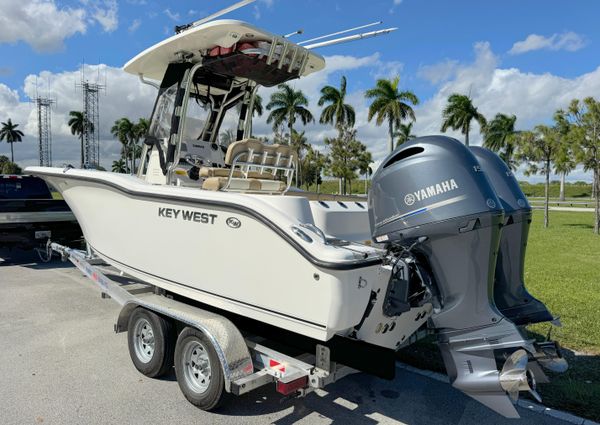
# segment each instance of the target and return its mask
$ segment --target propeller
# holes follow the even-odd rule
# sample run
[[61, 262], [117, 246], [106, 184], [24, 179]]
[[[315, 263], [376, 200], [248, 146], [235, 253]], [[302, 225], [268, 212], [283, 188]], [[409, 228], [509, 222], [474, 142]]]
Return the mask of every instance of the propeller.
[[501, 387], [506, 391], [513, 402], [517, 402], [520, 391], [528, 391], [539, 403], [542, 399], [536, 390], [536, 383], [533, 374], [526, 368], [529, 360], [527, 352], [523, 349], [519, 349], [512, 353], [505, 362], [499, 377]]

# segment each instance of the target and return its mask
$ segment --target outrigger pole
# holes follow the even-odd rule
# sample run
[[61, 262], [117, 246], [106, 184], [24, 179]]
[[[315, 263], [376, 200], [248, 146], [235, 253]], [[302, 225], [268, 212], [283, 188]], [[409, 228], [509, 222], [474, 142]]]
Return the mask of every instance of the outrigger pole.
[[373, 26], [382, 24], [384, 22], [382, 21], [377, 21], [371, 23], [352, 28], [332, 33], [313, 38], [308, 40], [304, 40], [297, 43], [298, 45], [302, 45], [311, 42], [324, 39], [327, 38], [346, 33], [357, 30], [362, 29]]
[[381, 30], [373, 31], [365, 33], [357, 34], [326, 41], [305, 46], [303, 46], [307, 49], [313, 49], [343, 43], [357, 40], [362, 39], [375, 37], [381, 35], [387, 34], [398, 29], [399, 28], [394, 27]]
[[234, 4], [223, 9], [208, 16], [188, 24], [183, 25], [175, 27], [175, 32], [178, 33], [182, 32], [188, 29], [193, 28], [204, 23], [212, 20], [223, 15], [240, 8], [252, 3], [257, 0], [243, 0]]

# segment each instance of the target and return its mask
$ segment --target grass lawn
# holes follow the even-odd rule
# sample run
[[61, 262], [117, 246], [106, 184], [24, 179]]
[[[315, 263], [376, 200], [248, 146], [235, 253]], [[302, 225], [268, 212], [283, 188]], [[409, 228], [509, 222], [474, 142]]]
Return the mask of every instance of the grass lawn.
[[[600, 237], [593, 234], [593, 213], [559, 212], [550, 212], [550, 228], [543, 229], [543, 212], [535, 211], [527, 250], [525, 279], [528, 290], [547, 305], [553, 314], [560, 316], [563, 328], [554, 328], [552, 337], [561, 343], [570, 366], [568, 373], [550, 376], [552, 382], [539, 387], [544, 402], [547, 406], [569, 411], [573, 413], [600, 422]], [[445, 372], [442, 360], [434, 342], [425, 340], [400, 351], [399, 358], [418, 367]], [[530, 326], [531, 333], [546, 335], [549, 326], [545, 324]]]

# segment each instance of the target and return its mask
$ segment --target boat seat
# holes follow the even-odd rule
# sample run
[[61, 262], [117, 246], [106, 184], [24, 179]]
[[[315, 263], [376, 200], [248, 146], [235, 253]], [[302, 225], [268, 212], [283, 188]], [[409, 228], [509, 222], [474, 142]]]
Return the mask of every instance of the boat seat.
[[[233, 178], [229, 181], [229, 178], [225, 177], [212, 177], [207, 179], [203, 182], [202, 189], [209, 190], [218, 191], [226, 188], [230, 190], [237, 191], [268, 192], [281, 192], [286, 188], [286, 184], [282, 181], [274, 180], [265, 180], [250, 178]], [[230, 185], [227, 187], [228, 181]]]
[[[254, 139], [244, 139], [233, 143], [228, 147], [225, 157], [226, 168], [204, 167], [200, 168], [200, 176], [205, 178], [202, 188], [208, 190], [273, 192], [284, 193], [289, 189], [295, 166], [296, 158], [293, 149], [289, 146], [277, 144], [269, 145]], [[285, 181], [277, 180], [282, 174]]]

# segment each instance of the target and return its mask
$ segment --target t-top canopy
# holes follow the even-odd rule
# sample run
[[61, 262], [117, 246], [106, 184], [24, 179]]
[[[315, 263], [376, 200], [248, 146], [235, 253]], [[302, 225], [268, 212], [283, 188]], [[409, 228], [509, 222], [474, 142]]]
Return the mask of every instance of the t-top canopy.
[[278, 35], [273, 34], [241, 21], [235, 20], [218, 20], [203, 24], [173, 36], [147, 49], [129, 61], [123, 68], [127, 72], [136, 75], [141, 75], [145, 78], [161, 80], [169, 63], [183, 59], [193, 62], [199, 62], [203, 56], [207, 57], [221, 54], [228, 49], [236, 49], [252, 57], [262, 57], [266, 63], [277, 69], [293, 73], [299, 76], [305, 76], [324, 68], [325, 64], [323, 57]]

